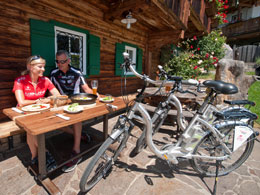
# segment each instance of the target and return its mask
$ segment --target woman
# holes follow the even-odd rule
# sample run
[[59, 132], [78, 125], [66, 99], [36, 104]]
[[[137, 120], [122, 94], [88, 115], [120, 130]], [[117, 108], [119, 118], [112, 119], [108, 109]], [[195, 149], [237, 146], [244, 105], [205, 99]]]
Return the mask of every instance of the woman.
[[[48, 78], [42, 75], [44, 74], [46, 61], [40, 56], [36, 55], [28, 58], [27, 61], [27, 70], [22, 73], [22, 76], [15, 79], [13, 90], [14, 93], [19, 106], [24, 106], [37, 103], [50, 103], [50, 99], [44, 97], [48, 89], [51, 94], [56, 96], [61, 94], [59, 92]], [[37, 153], [38, 155], [38, 146], [37, 142], [36, 137], [28, 133], [27, 134], [27, 142], [29, 146], [31, 152], [32, 158], [32, 164], [37, 164], [38, 162]], [[56, 163], [55, 161], [49, 152], [46, 152], [46, 164], [48, 171], [56, 167]]]

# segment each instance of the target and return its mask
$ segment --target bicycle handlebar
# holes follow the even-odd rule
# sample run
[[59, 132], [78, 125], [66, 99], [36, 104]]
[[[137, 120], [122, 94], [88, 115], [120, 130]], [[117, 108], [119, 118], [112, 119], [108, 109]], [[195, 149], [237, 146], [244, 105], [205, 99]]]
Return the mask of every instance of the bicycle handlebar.
[[161, 86], [162, 85], [164, 86], [168, 84], [172, 84], [173, 85], [176, 81], [180, 81], [182, 84], [187, 85], [192, 85], [199, 86], [199, 82], [196, 80], [192, 79], [186, 80], [182, 80], [182, 77], [172, 76], [168, 75], [164, 69], [163, 69], [161, 65], [158, 65], [160, 72], [167, 78], [165, 79], [170, 78], [174, 80], [158, 80], [156, 81], [151, 79], [146, 75], [139, 74], [132, 65], [134, 64], [130, 62], [129, 55], [129, 54], [125, 52], [123, 54], [124, 58], [124, 62], [122, 65], [122, 66], [130, 69], [134, 74], [136, 76], [139, 78], [144, 80], [149, 83], [153, 84], [157, 86]]

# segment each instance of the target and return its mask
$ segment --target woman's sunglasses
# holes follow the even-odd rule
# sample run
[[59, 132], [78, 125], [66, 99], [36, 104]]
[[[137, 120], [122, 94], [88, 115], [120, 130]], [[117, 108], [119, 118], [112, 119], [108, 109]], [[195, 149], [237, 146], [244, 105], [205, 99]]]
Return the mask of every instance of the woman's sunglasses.
[[64, 60], [56, 60], [54, 61], [58, 64], [65, 64], [66, 63], [68, 59]]
[[40, 55], [36, 55], [32, 57], [30, 61], [32, 62], [32, 61], [36, 60], [41, 59], [41, 56]]

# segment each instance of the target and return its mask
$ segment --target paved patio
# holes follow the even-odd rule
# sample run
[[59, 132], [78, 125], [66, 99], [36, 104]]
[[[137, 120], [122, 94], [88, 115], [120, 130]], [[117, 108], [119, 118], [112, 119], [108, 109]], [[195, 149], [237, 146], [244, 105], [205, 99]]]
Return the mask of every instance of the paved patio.
[[[133, 130], [133, 135], [129, 140], [127, 147], [123, 152], [118, 163], [110, 175], [105, 180], [101, 180], [88, 194], [93, 195], [103, 194], [110, 195], [127, 195], [140, 194], [144, 195], [171, 194], [179, 195], [196, 194], [211, 194], [214, 184], [214, 178], [200, 178], [198, 174], [191, 168], [188, 161], [183, 160], [175, 169], [170, 169], [166, 162], [157, 158], [147, 149], [138, 155], [134, 157], [129, 156], [135, 145], [136, 137], [140, 134], [140, 130], [137, 128]], [[28, 147], [25, 143], [24, 145], [13, 151], [7, 152], [5, 156], [0, 156], [0, 194], [21, 194], [25, 195], [30, 194], [45, 195], [47, 193], [42, 186], [38, 185], [33, 176], [27, 171], [26, 167], [29, 163], [30, 155]], [[254, 149], [248, 160], [238, 169], [226, 176], [220, 177], [217, 187], [217, 194], [234, 195], [232, 194], [247, 195], [260, 195], [260, 144], [256, 141]], [[67, 173], [63, 173], [58, 169], [51, 177], [53, 181], [65, 195], [79, 194], [79, 181], [84, 170], [87, 165], [92, 154], [87, 154], [74, 172]], [[73, 139], [67, 135], [63, 134], [58, 134], [48, 138], [48, 143], [56, 142], [51, 146], [59, 150], [66, 144], [69, 150]], [[156, 139], [170, 141], [170, 129], [164, 128], [161, 132], [156, 135]], [[89, 132], [96, 134], [97, 136], [101, 136], [102, 122], [87, 128]], [[117, 118], [109, 119], [109, 125], [112, 126]], [[89, 146], [86, 144], [82, 143], [83, 149]]]

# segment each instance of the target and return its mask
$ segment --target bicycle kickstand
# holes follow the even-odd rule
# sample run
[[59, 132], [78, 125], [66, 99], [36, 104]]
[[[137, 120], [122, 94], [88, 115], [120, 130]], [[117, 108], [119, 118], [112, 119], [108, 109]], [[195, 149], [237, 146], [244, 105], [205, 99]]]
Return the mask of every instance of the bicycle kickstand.
[[221, 163], [221, 161], [217, 160], [216, 161], [216, 173], [214, 186], [213, 190], [212, 195], [216, 195], [216, 191], [217, 187], [218, 177], [219, 167]]

